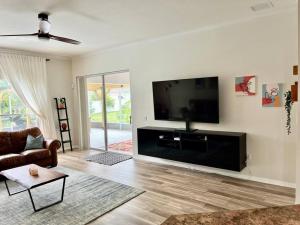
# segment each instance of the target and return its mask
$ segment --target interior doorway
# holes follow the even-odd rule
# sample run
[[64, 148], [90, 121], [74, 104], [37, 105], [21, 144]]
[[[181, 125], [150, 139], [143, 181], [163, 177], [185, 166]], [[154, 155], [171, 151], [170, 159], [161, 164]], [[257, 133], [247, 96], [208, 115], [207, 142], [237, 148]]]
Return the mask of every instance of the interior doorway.
[[95, 149], [118, 152], [128, 154], [132, 154], [132, 147], [131, 104], [130, 81], [130, 76], [129, 72], [117, 72], [115, 73], [111, 73], [89, 76], [86, 79], [87, 103], [89, 142], [90, 148]]

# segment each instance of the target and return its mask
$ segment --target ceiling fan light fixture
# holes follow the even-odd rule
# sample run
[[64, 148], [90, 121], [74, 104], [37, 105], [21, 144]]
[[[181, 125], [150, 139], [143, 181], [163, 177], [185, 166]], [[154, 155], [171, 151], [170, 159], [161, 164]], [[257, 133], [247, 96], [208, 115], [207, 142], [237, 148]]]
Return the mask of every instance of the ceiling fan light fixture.
[[50, 32], [51, 26], [50, 22], [47, 20], [41, 20], [39, 23], [39, 29], [41, 33], [48, 34]]
[[5, 35], [0, 35], [0, 37], [14, 37], [19, 36], [17, 37], [30, 36], [36, 36], [41, 40], [53, 40], [62, 42], [70, 44], [78, 45], [82, 43], [79, 41], [64, 37], [57, 36], [50, 34], [51, 24], [48, 20], [49, 13], [43, 12], [38, 14], [39, 24], [39, 29], [37, 33], [25, 34], [17, 34], [9, 35], [11, 34]]

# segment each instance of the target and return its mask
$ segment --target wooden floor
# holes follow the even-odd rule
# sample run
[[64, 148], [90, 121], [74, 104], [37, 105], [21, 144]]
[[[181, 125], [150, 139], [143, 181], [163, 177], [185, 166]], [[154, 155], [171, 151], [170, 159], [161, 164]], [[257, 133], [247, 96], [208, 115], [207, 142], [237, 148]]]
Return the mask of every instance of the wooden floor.
[[98, 153], [94, 151], [76, 151], [59, 154], [59, 165], [82, 171], [94, 175], [145, 190], [145, 193], [101, 217], [91, 224], [130, 225], [155, 225], [160, 224], [171, 215], [178, 214], [208, 212], [224, 210], [231, 210], [256, 208], [285, 205], [290, 205], [294, 203], [295, 193], [294, 189], [281, 187], [243, 180], [181, 168], [151, 163], [139, 160], [130, 160], [111, 166], [105, 166], [98, 164], [85, 161], [84, 157], [88, 155]]

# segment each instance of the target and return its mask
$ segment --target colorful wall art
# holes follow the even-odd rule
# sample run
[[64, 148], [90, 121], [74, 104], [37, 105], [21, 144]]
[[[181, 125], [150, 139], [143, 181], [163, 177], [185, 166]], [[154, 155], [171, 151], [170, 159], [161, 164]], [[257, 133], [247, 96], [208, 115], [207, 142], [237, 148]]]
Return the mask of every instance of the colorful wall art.
[[235, 89], [236, 95], [243, 96], [252, 96], [256, 94], [256, 77], [252, 75], [248, 75], [246, 76], [240, 77], [236, 77], [235, 80]]
[[283, 104], [282, 100], [283, 98], [283, 84], [279, 83], [274, 83], [276, 84], [263, 84], [262, 89], [262, 106], [265, 107], [281, 107]]

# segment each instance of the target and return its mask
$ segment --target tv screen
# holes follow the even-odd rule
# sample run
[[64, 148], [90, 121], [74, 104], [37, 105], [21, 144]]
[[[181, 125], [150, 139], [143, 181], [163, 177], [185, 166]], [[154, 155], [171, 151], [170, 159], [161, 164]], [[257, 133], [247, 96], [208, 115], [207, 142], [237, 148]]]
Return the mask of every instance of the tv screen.
[[219, 123], [219, 100], [218, 81], [218, 77], [209, 77], [205, 78], [186, 79], [165, 81], [157, 81], [152, 83], [153, 89], [155, 120], [184, 121], [214, 123]]

